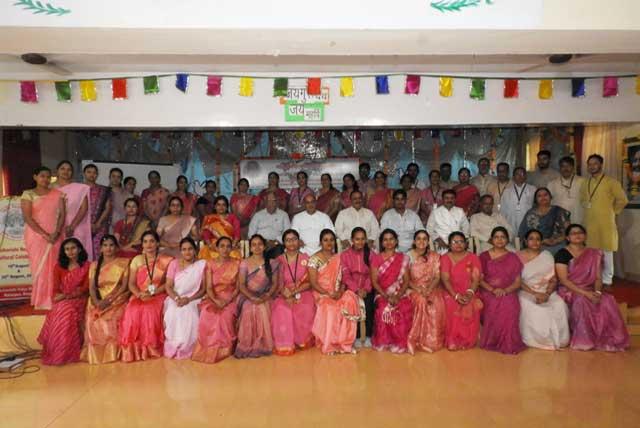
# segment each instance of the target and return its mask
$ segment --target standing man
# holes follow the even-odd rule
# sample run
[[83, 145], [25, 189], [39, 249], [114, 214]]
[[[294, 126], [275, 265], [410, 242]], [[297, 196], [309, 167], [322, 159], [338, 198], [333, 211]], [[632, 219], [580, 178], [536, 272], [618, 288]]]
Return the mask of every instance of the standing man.
[[369, 188], [375, 188], [375, 183], [370, 177], [370, 173], [371, 169], [370, 164], [365, 162], [359, 164], [359, 179], [357, 180], [358, 188], [362, 193], [365, 198], [365, 205], [366, 203], [366, 198], [369, 193]]
[[532, 185], [527, 184], [527, 175], [526, 170], [522, 167], [515, 167], [513, 174], [513, 183], [507, 187], [502, 196], [500, 212], [509, 222], [513, 230], [517, 231], [526, 213], [533, 205], [536, 188]]
[[386, 211], [382, 217], [380, 225], [381, 230], [388, 229], [394, 230], [398, 236], [398, 251], [402, 252], [406, 252], [411, 249], [415, 232], [424, 228], [424, 226], [417, 213], [406, 208], [406, 203], [407, 197], [406, 192], [402, 189], [394, 190], [393, 197], [394, 208]]
[[259, 211], [253, 215], [249, 224], [248, 233], [249, 238], [258, 233], [267, 240], [267, 255], [272, 259], [283, 253], [282, 236], [285, 231], [290, 228], [290, 222], [288, 214], [278, 207], [278, 201], [275, 193], [268, 193], [265, 198], [266, 208]]
[[478, 162], [479, 174], [471, 180], [471, 184], [475, 185], [478, 189], [481, 196], [486, 194], [491, 193], [497, 182], [497, 178], [490, 174], [490, 161], [487, 157], [482, 157]]
[[575, 174], [575, 162], [572, 157], [567, 156], [560, 159], [559, 164], [560, 172], [561, 176], [553, 180], [549, 183], [548, 188], [552, 195], [555, 204], [565, 209], [571, 213], [570, 219], [571, 223], [575, 223], [582, 224], [584, 212], [582, 204], [580, 200], [580, 193], [585, 179]]
[[613, 252], [618, 250], [618, 236], [615, 216], [621, 212], [628, 203], [627, 197], [620, 183], [616, 180], [604, 174], [602, 169], [604, 161], [603, 157], [598, 154], [593, 154], [588, 157], [587, 166], [590, 176], [583, 185], [580, 192], [580, 199], [584, 208], [584, 224], [588, 233], [588, 242], [590, 247], [601, 249], [604, 253], [604, 265], [602, 275], [602, 282], [606, 285], [612, 285], [614, 271], [613, 258]]
[[443, 204], [432, 211], [427, 223], [426, 229], [432, 241], [434, 242], [436, 251], [440, 254], [445, 254], [448, 250], [448, 238], [451, 233], [457, 231], [462, 232], [467, 238], [469, 235], [469, 222], [463, 209], [455, 206], [456, 198], [456, 193], [453, 189], [448, 189], [443, 192]]
[[316, 199], [314, 195], [308, 194], [304, 199], [305, 210], [299, 213], [294, 216], [290, 227], [299, 233], [301, 246], [300, 251], [310, 256], [320, 250], [320, 243], [319, 239], [322, 229], [329, 229], [335, 232], [333, 223], [328, 215], [316, 209]]
[[537, 155], [537, 169], [528, 176], [528, 183], [534, 186], [535, 188], [548, 187], [549, 182], [561, 176], [557, 170], [550, 168], [551, 152], [547, 150], [540, 150]]
[[485, 194], [480, 201], [480, 211], [470, 217], [470, 236], [478, 239], [479, 249], [482, 252], [491, 248], [490, 239], [492, 230], [496, 227], [501, 226], [505, 228], [508, 232], [511, 241], [515, 236], [513, 229], [505, 217], [498, 212], [494, 212], [494, 202], [492, 194]]
[[452, 165], [447, 162], [440, 164], [440, 174], [441, 178], [440, 183], [443, 189], [451, 189], [460, 183], [451, 179], [452, 169]]
[[500, 212], [502, 196], [507, 187], [511, 184], [510, 175], [510, 169], [509, 164], [505, 162], [502, 162], [497, 165], [497, 179], [494, 186], [492, 186], [488, 193], [492, 195], [494, 202], [493, 207], [494, 212]]
[[364, 207], [364, 196], [360, 190], [355, 190], [350, 194], [351, 207], [341, 210], [338, 214], [335, 225], [337, 236], [340, 242], [341, 249], [345, 249], [350, 247], [351, 232], [356, 227], [362, 227], [366, 232], [369, 245], [370, 248], [375, 248], [380, 231], [379, 225], [374, 213], [369, 209]]
[[423, 190], [427, 187], [425, 183], [419, 179], [420, 168], [417, 163], [412, 162], [407, 165], [406, 174], [410, 176], [412, 180], [412, 187], [419, 190]]

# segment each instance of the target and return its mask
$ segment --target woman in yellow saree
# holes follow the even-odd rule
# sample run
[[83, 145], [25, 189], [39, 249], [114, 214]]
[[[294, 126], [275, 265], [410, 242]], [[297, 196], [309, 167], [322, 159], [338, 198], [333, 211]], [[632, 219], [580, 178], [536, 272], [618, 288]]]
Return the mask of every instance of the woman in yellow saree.
[[216, 248], [217, 240], [222, 237], [229, 237], [233, 242], [233, 249], [230, 255], [231, 258], [241, 259], [241, 254], [238, 249], [238, 245], [240, 238], [240, 233], [241, 229], [240, 222], [236, 216], [229, 212], [229, 200], [224, 196], [217, 196], [214, 203], [216, 213], [205, 216], [202, 223], [201, 230], [201, 238], [205, 243], [199, 254], [199, 258], [209, 260], [217, 258], [218, 254]]

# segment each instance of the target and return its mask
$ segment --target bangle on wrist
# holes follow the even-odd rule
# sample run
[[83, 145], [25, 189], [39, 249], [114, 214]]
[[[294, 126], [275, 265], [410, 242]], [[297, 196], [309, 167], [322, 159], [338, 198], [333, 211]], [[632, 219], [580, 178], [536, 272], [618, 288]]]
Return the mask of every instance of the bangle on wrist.
[[457, 292], [454, 296], [454, 300], [455, 300], [457, 301], [460, 296], [459, 292], [458, 294]]
[[467, 293], [471, 292], [471, 294], [475, 294], [475, 290], [471, 288], [470, 288], [466, 290], [466, 294]]
[[595, 293], [599, 295], [602, 295], [602, 291], [598, 290], [596, 290]]

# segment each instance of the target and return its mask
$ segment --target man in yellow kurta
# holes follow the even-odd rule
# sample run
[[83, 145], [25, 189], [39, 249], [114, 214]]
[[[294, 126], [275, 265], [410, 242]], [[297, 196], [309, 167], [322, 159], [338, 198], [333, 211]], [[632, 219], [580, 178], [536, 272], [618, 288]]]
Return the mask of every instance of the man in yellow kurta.
[[590, 176], [581, 187], [580, 198], [584, 208], [584, 225], [588, 232], [587, 243], [589, 247], [601, 249], [604, 253], [604, 266], [602, 274], [602, 283], [610, 285], [613, 279], [613, 252], [618, 250], [618, 237], [615, 216], [621, 212], [627, 204], [628, 200], [620, 182], [604, 174], [602, 170], [604, 161], [603, 157], [597, 154], [591, 154], [588, 159], [587, 166]]

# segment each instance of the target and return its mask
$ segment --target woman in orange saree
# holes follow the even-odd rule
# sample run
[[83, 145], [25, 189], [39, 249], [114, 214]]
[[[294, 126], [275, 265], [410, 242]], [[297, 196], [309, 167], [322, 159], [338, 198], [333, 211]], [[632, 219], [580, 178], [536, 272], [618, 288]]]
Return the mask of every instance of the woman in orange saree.
[[377, 171], [374, 176], [375, 187], [369, 187], [367, 198], [367, 207], [373, 212], [379, 222], [381, 220], [382, 216], [392, 205], [392, 190], [387, 187], [387, 177], [385, 173], [381, 171]]
[[227, 237], [221, 237], [216, 243], [219, 258], [209, 261], [206, 270], [206, 294], [200, 305], [200, 316], [198, 330], [198, 338], [192, 356], [192, 360], [204, 363], [216, 363], [232, 355], [237, 338], [236, 329], [238, 288], [237, 283], [240, 261], [230, 257], [233, 242]]
[[314, 292], [317, 308], [312, 330], [316, 340], [316, 346], [325, 354], [333, 355], [339, 353], [356, 353], [353, 345], [356, 338], [357, 323], [364, 314], [364, 305], [355, 293], [347, 289], [341, 280], [341, 262], [340, 255], [336, 254], [336, 237], [333, 231], [325, 229], [320, 233], [321, 250], [311, 257], [308, 264], [309, 278]]
[[321, 175], [322, 188], [318, 192], [316, 205], [316, 209], [328, 215], [335, 224], [337, 215], [341, 208], [341, 194], [332, 184], [332, 176], [326, 173]]
[[129, 362], [161, 357], [163, 353], [164, 340], [163, 323], [163, 307], [166, 296], [165, 289], [166, 273], [169, 263], [174, 259], [169, 256], [159, 254], [159, 237], [155, 231], [146, 231], [142, 237], [143, 253], [135, 257], [130, 263], [128, 288], [132, 295], [127, 305], [122, 319], [119, 340], [122, 361]]
[[157, 232], [160, 237], [161, 253], [176, 258], [180, 258], [180, 243], [183, 238], [188, 237], [196, 238], [197, 234], [196, 219], [188, 214], [184, 214], [183, 209], [183, 202], [178, 196], [172, 196], [169, 201], [169, 214], [160, 218], [157, 228]]
[[172, 197], [178, 197], [182, 201], [183, 205], [183, 209], [182, 213], [189, 216], [197, 216], [196, 207], [197, 197], [195, 194], [188, 191], [189, 183], [187, 179], [184, 175], [180, 175], [176, 180], [176, 191], [169, 196]]
[[118, 342], [118, 335], [119, 325], [122, 318], [129, 295], [128, 287], [129, 259], [116, 256], [118, 248], [117, 239], [111, 235], [104, 235], [101, 240], [100, 255], [97, 261], [92, 263], [89, 270], [89, 290], [90, 298], [88, 303], [85, 324], [84, 343], [81, 355], [81, 360], [94, 364], [110, 363], [120, 360], [120, 348]]
[[200, 236], [205, 243], [199, 254], [199, 258], [209, 260], [218, 257], [216, 249], [216, 243], [219, 238], [224, 237], [232, 239], [234, 249], [231, 253], [231, 257], [239, 259], [242, 257], [240, 251], [237, 249], [240, 238], [240, 223], [237, 217], [233, 214], [229, 212], [229, 202], [225, 196], [218, 196], [215, 200], [215, 214], [208, 215], [203, 219]]
[[255, 213], [260, 203], [260, 197], [252, 195], [248, 193], [249, 187], [249, 181], [245, 178], [241, 178], [238, 182], [238, 192], [233, 194], [230, 201], [232, 213], [237, 217], [240, 222], [241, 230], [241, 239], [248, 239], [247, 235], [248, 227], [252, 217]]
[[60, 246], [65, 218], [65, 203], [64, 194], [58, 190], [49, 188], [51, 173], [50, 169], [46, 167], [39, 167], [34, 171], [33, 178], [36, 183], [36, 187], [23, 193], [21, 197], [21, 208], [25, 224], [24, 235], [25, 246], [29, 259], [32, 281], [31, 304], [37, 309], [51, 309], [55, 267], [57, 263], [58, 251]]

